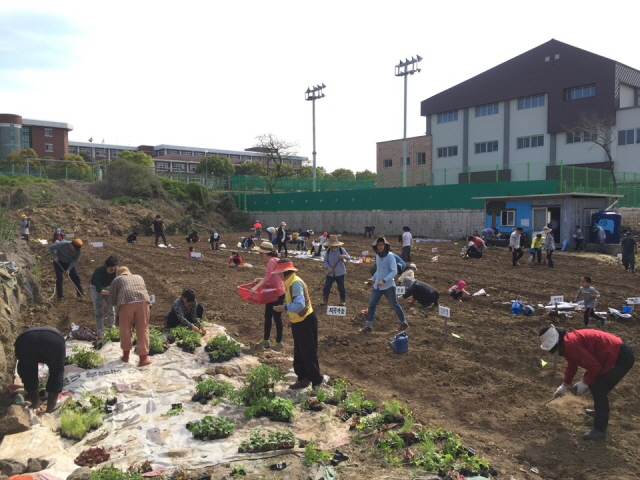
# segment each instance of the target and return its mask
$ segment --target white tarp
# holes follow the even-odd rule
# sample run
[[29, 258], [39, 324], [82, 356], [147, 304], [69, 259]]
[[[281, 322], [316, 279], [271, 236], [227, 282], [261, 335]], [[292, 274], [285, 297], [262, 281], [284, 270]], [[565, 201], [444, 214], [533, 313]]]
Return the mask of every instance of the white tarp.
[[[125, 364], [120, 360], [121, 350], [118, 343], [107, 343], [100, 351], [106, 362], [103, 367], [87, 371], [69, 365], [65, 372], [64, 392], [71, 392], [76, 399], [83, 391], [118, 399], [114, 413], [106, 416], [104, 424], [77, 443], [58, 436], [59, 413], [32, 416], [33, 426], [28, 432], [5, 436], [0, 448], [0, 458], [12, 458], [25, 463], [30, 458], [42, 458], [53, 462], [45, 472], [64, 479], [78, 467], [73, 462], [80, 452], [94, 446], [102, 446], [110, 451], [112, 464], [124, 469], [132, 464], [148, 460], [156, 467], [194, 469], [239, 459], [274, 455], [274, 451], [251, 455], [238, 453], [238, 446], [254, 428], [273, 430], [291, 429], [297, 438], [317, 441], [321, 448], [332, 449], [349, 442], [348, 426], [333, 416], [329, 410], [318, 412], [302, 411], [296, 407], [296, 416], [291, 423], [272, 422], [265, 418], [248, 420], [243, 417], [244, 408], [225, 402], [215, 405], [204, 405], [191, 401], [199, 377], [217, 366], [232, 376], [212, 375], [216, 378], [230, 381], [237, 389], [243, 385], [242, 378], [248, 370], [259, 365], [257, 357], [243, 355], [222, 364], [211, 364], [203, 348], [198, 348], [194, 354], [185, 353], [173, 344], [165, 354], [152, 356], [153, 363], [149, 367], [137, 368], [137, 356], [131, 355], [131, 363]], [[204, 415], [225, 416], [235, 419], [236, 427], [234, 433], [226, 439], [203, 441], [193, 439], [186, 427], [186, 422], [200, 420]], [[276, 385], [277, 395], [291, 399], [296, 404], [307, 395], [288, 389], [285, 383]], [[183, 403], [184, 413], [174, 416], [162, 416], [176, 403]], [[220, 333], [220, 327], [214, 328], [208, 327], [207, 339]], [[69, 344], [90, 347], [90, 343], [73, 340]], [[295, 381], [295, 376], [290, 372], [288, 380]]]

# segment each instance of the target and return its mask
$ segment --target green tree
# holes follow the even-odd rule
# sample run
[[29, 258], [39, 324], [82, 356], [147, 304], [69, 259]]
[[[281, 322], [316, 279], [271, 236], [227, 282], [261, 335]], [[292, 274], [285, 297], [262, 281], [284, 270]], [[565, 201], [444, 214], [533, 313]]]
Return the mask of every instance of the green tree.
[[491, 228], [496, 229], [496, 224], [497, 216], [500, 215], [503, 210], [506, 209], [506, 202], [499, 200], [495, 200], [487, 202], [486, 207], [486, 214], [492, 216]]
[[153, 161], [151, 156], [143, 152], [137, 151], [133, 151], [125, 150], [118, 154], [117, 160], [125, 160], [133, 164], [150, 167], [154, 166], [153, 165]]
[[341, 168], [334, 170], [331, 174], [333, 178], [343, 180], [354, 180], [356, 179], [355, 175], [352, 170]]
[[204, 173], [218, 177], [226, 175], [231, 175], [236, 171], [234, 166], [227, 157], [220, 155], [210, 155], [205, 157], [204, 157], [196, 168], [196, 173]]
[[158, 179], [147, 166], [118, 158], [107, 166], [103, 182], [98, 182], [104, 187], [101, 192], [103, 197], [109, 198], [123, 195], [136, 198], [151, 198], [163, 195], [163, 190]]
[[27, 161], [28, 159], [30, 167], [37, 167], [41, 165], [41, 163], [35, 150], [31, 148], [24, 148], [19, 150], [12, 152], [7, 155], [6, 164], [5, 168], [13, 166], [16, 168], [22, 169], [26, 168]]
[[356, 180], [361, 181], [376, 181], [377, 179], [377, 174], [367, 169], [363, 170], [365, 171], [356, 172], [355, 177]]
[[81, 155], [65, 154], [62, 158], [60, 162], [56, 162], [57, 164], [56, 168], [66, 170], [72, 178], [81, 179], [89, 179], [91, 175], [91, 167], [85, 161]]
[[[300, 178], [313, 178], [313, 167], [308, 165], [301, 168], [297, 171], [297, 176]], [[321, 168], [316, 167], [316, 178], [318, 179], [325, 178], [325, 171]]]
[[289, 143], [276, 137], [271, 132], [257, 137], [257, 142], [254, 148], [264, 155], [266, 166], [266, 173], [263, 177], [270, 193], [274, 193], [276, 182], [281, 178], [291, 177], [295, 175], [295, 171], [292, 166], [294, 158], [298, 155], [294, 149], [298, 146], [293, 143]]
[[266, 173], [266, 168], [263, 162], [249, 161], [235, 166], [235, 175], [246, 175], [254, 177], [263, 177]]

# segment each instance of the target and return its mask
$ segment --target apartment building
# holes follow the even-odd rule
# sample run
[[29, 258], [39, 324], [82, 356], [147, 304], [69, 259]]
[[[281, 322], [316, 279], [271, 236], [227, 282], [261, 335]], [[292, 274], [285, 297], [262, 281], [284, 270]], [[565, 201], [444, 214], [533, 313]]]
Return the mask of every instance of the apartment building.
[[74, 130], [72, 126], [66, 123], [29, 119], [23, 118], [19, 115], [11, 114], [0, 114], [0, 159], [5, 159], [9, 153], [24, 148], [32, 148], [40, 158], [51, 157], [59, 159], [68, 151], [68, 132]]

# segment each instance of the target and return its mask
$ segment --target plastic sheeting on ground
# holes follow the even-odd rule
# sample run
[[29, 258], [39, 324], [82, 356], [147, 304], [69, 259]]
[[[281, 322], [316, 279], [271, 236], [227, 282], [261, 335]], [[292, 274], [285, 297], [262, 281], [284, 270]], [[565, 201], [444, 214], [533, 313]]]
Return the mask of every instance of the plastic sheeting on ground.
[[[121, 351], [118, 343], [107, 343], [100, 351], [106, 362], [103, 367], [87, 371], [74, 366], [66, 367], [64, 392], [71, 392], [76, 399], [84, 392], [111, 397], [116, 396], [118, 400], [115, 411], [105, 417], [104, 424], [78, 442], [61, 438], [57, 432], [59, 425], [59, 413], [32, 416], [32, 428], [26, 432], [5, 436], [0, 447], [0, 457], [25, 462], [31, 457], [49, 460], [51, 464], [45, 472], [64, 479], [78, 467], [72, 462], [83, 451], [94, 446], [109, 449], [113, 466], [125, 469], [132, 464], [148, 460], [155, 466], [191, 469], [200, 468], [234, 460], [274, 456], [275, 452], [266, 452], [259, 454], [238, 454], [238, 446], [254, 428], [270, 430], [283, 430], [289, 427], [297, 438], [316, 441], [321, 448], [332, 449], [349, 442], [348, 427], [333, 416], [328, 409], [318, 412], [302, 411], [296, 407], [296, 415], [291, 423], [272, 422], [265, 418], [248, 420], [244, 418], [244, 407], [234, 405], [226, 401], [216, 405], [191, 402], [198, 379], [206, 373], [216, 378], [230, 381], [236, 389], [243, 385], [242, 378], [250, 369], [259, 365], [258, 358], [248, 355], [242, 355], [222, 364], [209, 362], [208, 355], [203, 348], [198, 348], [194, 354], [185, 353], [173, 344], [165, 354], [151, 356], [152, 365], [142, 368], [137, 367], [138, 356], [132, 355], [129, 365], [120, 361]], [[211, 441], [194, 440], [186, 427], [187, 422], [199, 420], [206, 415], [230, 417], [236, 422], [236, 429], [229, 438]], [[282, 381], [276, 387], [277, 395], [291, 399], [296, 404], [303, 400], [310, 391], [289, 390]], [[184, 413], [174, 416], [163, 416], [176, 403], [182, 403]], [[208, 327], [207, 339], [219, 334], [222, 329]], [[91, 349], [89, 342], [69, 341], [70, 346], [81, 345]], [[287, 379], [293, 381], [296, 377], [290, 372]], [[223, 371], [230, 376], [214, 373]]]

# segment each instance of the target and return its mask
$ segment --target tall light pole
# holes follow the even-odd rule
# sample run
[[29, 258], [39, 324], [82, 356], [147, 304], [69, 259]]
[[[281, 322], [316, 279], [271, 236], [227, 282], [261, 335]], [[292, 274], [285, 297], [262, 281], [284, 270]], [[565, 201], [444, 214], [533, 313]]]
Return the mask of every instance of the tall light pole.
[[313, 191], [316, 192], [316, 145], [315, 122], [315, 100], [326, 97], [324, 96], [323, 89], [327, 87], [324, 84], [309, 88], [305, 91], [305, 100], [312, 101], [313, 130], [313, 150], [312, 154], [313, 158]]
[[402, 161], [402, 187], [406, 187], [406, 170], [407, 140], [406, 136], [407, 128], [407, 76], [421, 71], [417, 65], [422, 59], [418, 54], [416, 59], [413, 56], [411, 60], [405, 59], [405, 61], [400, 61], [398, 65], [395, 66], [395, 76], [400, 76], [404, 77], [404, 117], [403, 140], [403, 149], [401, 163]]
[[207, 182], [208, 164], [208, 159], [207, 161], [208, 154], [208, 150], [205, 150], [205, 155], [204, 159], [205, 167], [205, 186], [207, 186], [208, 188]]

